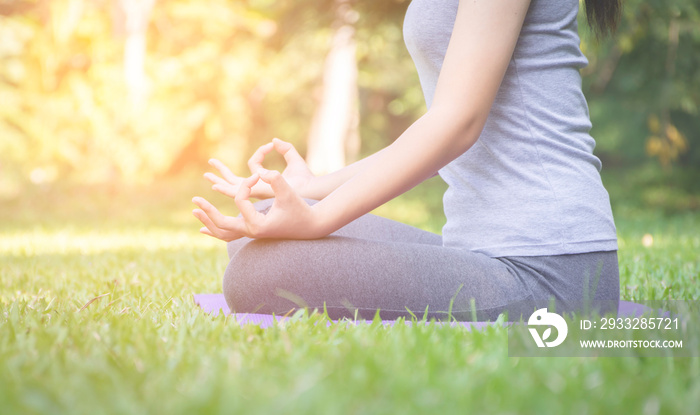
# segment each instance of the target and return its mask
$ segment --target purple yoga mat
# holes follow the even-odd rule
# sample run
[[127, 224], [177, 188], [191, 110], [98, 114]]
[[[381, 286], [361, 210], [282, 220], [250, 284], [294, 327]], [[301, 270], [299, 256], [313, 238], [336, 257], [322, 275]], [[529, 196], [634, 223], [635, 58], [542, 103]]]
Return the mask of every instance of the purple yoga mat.
[[[273, 325], [276, 321], [280, 321], [286, 318], [282, 316], [275, 316], [264, 314], [242, 313], [232, 314], [224, 298], [223, 294], [194, 294], [194, 302], [206, 312], [216, 316], [221, 312], [227, 315], [232, 315], [239, 324], [256, 324], [263, 328]], [[649, 307], [637, 303], [625, 301], [619, 301], [618, 317], [640, 317], [646, 312], [652, 311]], [[455, 324], [459, 324], [469, 329], [474, 328], [480, 329], [495, 323], [487, 322], [460, 322]], [[384, 324], [393, 324], [394, 320], [383, 320]], [[371, 322], [368, 320], [358, 320], [358, 322]]]

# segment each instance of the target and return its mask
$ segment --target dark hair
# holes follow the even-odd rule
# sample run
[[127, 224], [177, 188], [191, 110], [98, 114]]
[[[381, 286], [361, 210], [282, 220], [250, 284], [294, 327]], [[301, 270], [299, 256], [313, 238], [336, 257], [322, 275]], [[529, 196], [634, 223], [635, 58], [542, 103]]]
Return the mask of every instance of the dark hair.
[[585, 0], [585, 7], [587, 19], [589, 25], [599, 37], [615, 32], [618, 23], [620, 19], [621, 9], [621, 0]]

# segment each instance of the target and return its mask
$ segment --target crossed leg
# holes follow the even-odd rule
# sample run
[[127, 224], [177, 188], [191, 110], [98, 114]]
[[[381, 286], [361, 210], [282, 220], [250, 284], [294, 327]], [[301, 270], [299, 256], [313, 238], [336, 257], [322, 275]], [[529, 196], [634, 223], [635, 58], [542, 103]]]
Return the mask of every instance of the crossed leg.
[[[421, 318], [427, 310], [427, 318], [471, 320], [475, 311], [478, 320], [494, 319], [503, 311], [511, 312], [533, 307], [531, 292], [527, 283], [507, 265], [496, 259], [466, 250], [441, 246], [441, 236], [370, 214], [360, 218], [327, 237], [315, 240], [237, 240], [228, 244], [230, 262], [225, 273], [223, 287], [228, 306], [234, 311], [284, 314], [294, 308], [305, 307], [327, 311], [331, 318], [353, 317], [372, 318], [378, 309], [382, 318], [410, 317], [412, 313]], [[270, 207], [271, 201], [261, 201], [255, 207], [263, 211]]]

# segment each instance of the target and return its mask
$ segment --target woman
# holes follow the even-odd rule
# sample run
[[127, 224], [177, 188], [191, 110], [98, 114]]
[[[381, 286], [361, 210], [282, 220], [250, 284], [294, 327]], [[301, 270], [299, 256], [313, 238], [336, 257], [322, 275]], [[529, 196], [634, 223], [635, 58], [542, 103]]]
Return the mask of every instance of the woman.
[[[608, 197], [599, 177], [600, 161], [594, 156], [587, 105], [582, 93], [579, 69], [588, 63], [579, 48], [577, 25], [578, 0], [445, 0], [414, 0], [407, 11], [404, 26], [405, 41], [416, 65], [429, 110], [388, 147], [337, 172], [314, 178], [292, 145], [277, 139], [259, 149], [248, 162], [253, 175], [243, 180], [217, 161], [211, 161], [224, 177], [207, 174], [215, 190], [235, 198], [241, 217], [226, 217], [204, 199], [196, 197], [194, 214], [204, 225], [201, 232], [229, 242], [230, 263], [224, 277], [224, 291], [229, 307], [237, 312], [285, 313], [300, 305], [327, 311], [331, 317], [372, 317], [379, 308], [382, 318], [409, 316], [487, 320], [507, 311], [511, 320], [526, 317], [536, 308], [552, 304], [557, 311], [578, 310], [593, 305], [614, 312], [619, 296], [616, 232]], [[441, 236], [367, 214], [372, 210], [437, 173], [450, 185], [443, 199], [447, 221]], [[615, 0], [587, 0], [587, 12], [602, 32], [615, 27], [619, 6]], [[289, 166], [282, 174], [261, 168], [265, 155], [274, 150], [283, 154]], [[255, 205], [248, 198], [275, 198]]]

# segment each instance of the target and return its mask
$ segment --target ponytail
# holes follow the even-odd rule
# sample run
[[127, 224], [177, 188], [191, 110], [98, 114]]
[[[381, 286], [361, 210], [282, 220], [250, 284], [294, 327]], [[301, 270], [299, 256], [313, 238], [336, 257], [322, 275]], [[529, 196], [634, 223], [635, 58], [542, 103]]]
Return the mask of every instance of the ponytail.
[[589, 26], [594, 30], [598, 36], [603, 36], [614, 33], [620, 20], [621, 8], [621, 0], [585, 0], [585, 6], [586, 14]]

